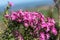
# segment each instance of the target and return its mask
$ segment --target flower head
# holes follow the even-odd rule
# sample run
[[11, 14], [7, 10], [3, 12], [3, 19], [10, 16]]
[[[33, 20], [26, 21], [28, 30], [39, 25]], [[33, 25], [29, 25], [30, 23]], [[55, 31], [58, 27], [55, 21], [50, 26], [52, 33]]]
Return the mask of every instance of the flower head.
[[13, 3], [12, 2], [8, 2], [9, 6], [13, 6]]
[[46, 40], [49, 40], [50, 36], [50, 34], [48, 32], [46, 35]]
[[28, 23], [24, 23], [24, 25], [27, 29], [29, 26], [29, 24]]
[[57, 31], [55, 27], [53, 27], [52, 30], [51, 30], [54, 35], [57, 35]]
[[45, 35], [43, 31], [42, 33], [41, 31], [39, 40], [45, 40]]
[[8, 19], [9, 18], [9, 14], [6, 14], [5, 17], [6, 18]]

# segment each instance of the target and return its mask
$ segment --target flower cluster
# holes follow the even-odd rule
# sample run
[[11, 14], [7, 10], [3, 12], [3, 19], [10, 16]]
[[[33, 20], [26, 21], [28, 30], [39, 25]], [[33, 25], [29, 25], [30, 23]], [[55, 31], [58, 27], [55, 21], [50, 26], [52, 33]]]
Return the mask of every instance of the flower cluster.
[[55, 27], [55, 22], [53, 18], [45, 17], [44, 16], [42, 13], [34, 12], [24, 11], [21, 10], [14, 12], [15, 11], [11, 12], [10, 16], [9, 14], [7, 14], [5, 16], [6, 18], [12, 21], [19, 22], [17, 23], [21, 23], [25, 26], [24, 27], [28, 29], [28, 28], [32, 28], [33, 29], [33, 33], [31, 30], [30, 33], [32, 36], [36, 36], [36, 37], [40, 39], [38, 40], [49, 40], [50, 36], [50, 34], [57, 35], [57, 29]]

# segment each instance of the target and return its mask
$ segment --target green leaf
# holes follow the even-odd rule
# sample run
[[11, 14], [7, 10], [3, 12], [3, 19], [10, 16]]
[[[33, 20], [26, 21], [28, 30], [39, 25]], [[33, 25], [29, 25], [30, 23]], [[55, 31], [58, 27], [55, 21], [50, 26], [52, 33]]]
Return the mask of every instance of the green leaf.
[[14, 38], [10, 38], [9, 40], [16, 40]]

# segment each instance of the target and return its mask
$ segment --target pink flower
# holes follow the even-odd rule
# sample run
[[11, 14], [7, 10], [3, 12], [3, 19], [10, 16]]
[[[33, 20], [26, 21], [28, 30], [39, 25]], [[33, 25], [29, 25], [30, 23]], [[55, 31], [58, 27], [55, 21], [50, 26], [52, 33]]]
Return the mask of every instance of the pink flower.
[[50, 27], [48, 25], [46, 31], [46, 32], [50, 31]]
[[47, 27], [47, 24], [43, 21], [41, 25], [42, 29], [43, 28]]
[[9, 5], [12, 6], [13, 6], [13, 3], [12, 2], [8, 2]]
[[16, 16], [15, 15], [11, 15], [11, 20], [16, 20]]
[[55, 22], [53, 18], [47, 18], [47, 21], [52, 23], [55, 24]]
[[52, 30], [51, 30], [54, 35], [57, 35], [57, 31], [55, 27], [52, 27]]
[[41, 18], [41, 21], [45, 21], [45, 19], [44, 15], [41, 14], [40, 16], [41, 16], [40, 20]]
[[54, 19], [51, 19], [51, 21], [54, 25], [55, 23]]
[[19, 12], [21, 16], [24, 16], [25, 14], [20, 8]]
[[23, 20], [19, 19], [16, 21], [20, 23], [20, 22]]
[[49, 22], [51, 22], [51, 18], [48, 17], [47, 20]]
[[17, 17], [17, 13], [16, 12], [12, 12], [11, 16], [11, 20], [15, 20], [19, 17]]
[[6, 18], [8, 19], [9, 18], [9, 14], [6, 14], [5, 17]]
[[44, 18], [45, 18], [43, 14], [41, 12], [41, 17]]
[[41, 17], [40, 19], [41, 21], [45, 21], [44, 18]]
[[38, 26], [34, 31], [35, 32], [39, 30]]
[[[31, 12], [19, 10], [19, 11], [14, 12], [14, 10], [11, 15], [7, 15], [9, 14], [5, 15], [6, 18], [9, 18], [9, 21], [11, 18], [11, 21], [18, 22], [20, 22], [16, 24], [22, 23], [22, 26], [23, 24], [25, 28], [29, 28], [28, 31], [31, 27], [31, 31], [29, 33], [33, 36], [39, 37], [39, 40], [49, 40], [50, 36], [49, 32], [50, 33], [51, 31], [51, 34], [57, 35], [57, 31], [55, 27], [55, 22], [53, 18], [51, 18], [47, 17], [49, 18], [45, 18], [43, 14], [36, 12]], [[21, 34], [20, 35], [18, 31], [14, 31], [16, 32], [13, 34], [16, 38], [16, 36], [20, 39], [18, 40], [23, 40], [23, 38]], [[10, 5], [11, 5], [11, 4], [10, 3]], [[27, 32], [27, 31], [26, 30], [26, 32]], [[39, 33], [40, 33], [40, 34], [39, 35]]]
[[30, 25], [32, 27], [34, 27], [33, 22], [30, 22], [29, 26]]
[[46, 40], [49, 40], [50, 36], [50, 34], [48, 32], [46, 35]]
[[49, 22], [47, 22], [47, 25], [49, 26], [53, 25]]
[[43, 31], [42, 33], [41, 31], [39, 40], [45, 40], [45, 35]]
[[29, 27], [28, 23], [24, 23], [24, 25], [27, 29]]

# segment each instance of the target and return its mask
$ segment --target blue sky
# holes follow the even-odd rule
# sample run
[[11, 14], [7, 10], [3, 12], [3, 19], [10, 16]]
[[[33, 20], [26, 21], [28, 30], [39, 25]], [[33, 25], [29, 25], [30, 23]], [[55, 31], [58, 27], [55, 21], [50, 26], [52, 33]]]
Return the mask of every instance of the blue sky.
[[9, 2], [13, 2], [14, 4], [23, 3], [31, 2], [42, 1], [48, 2], [48, 1], [52, 2], [52, 0], [0, 0], [0, 6], [3, 5], [5, 5]]
[[29, 8], [39, 6], [44, 5], [48, 5], [52, 4], [53, 5], [54, 4], [53, 0], [0, 0], [0, 11], [3, 11], [7, 5], [9, 3], [7, 2], [12, 2], [14, 4], [12, 8], [12, 9], [16, 9], [23, 8], [21, 9], [25, 8]]

